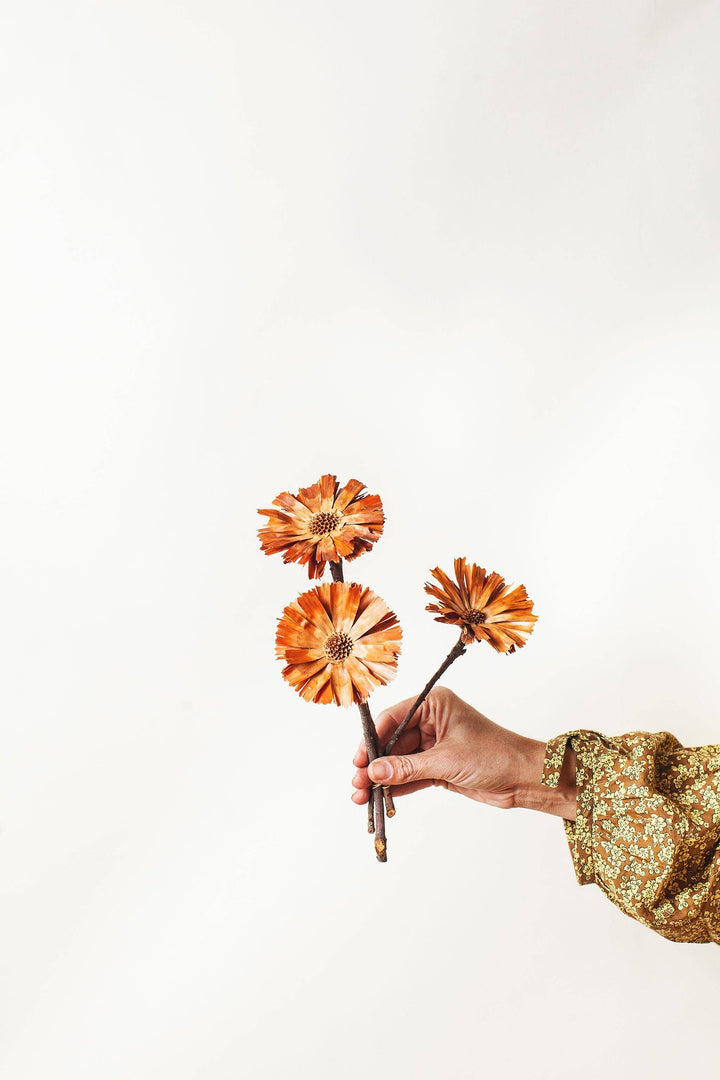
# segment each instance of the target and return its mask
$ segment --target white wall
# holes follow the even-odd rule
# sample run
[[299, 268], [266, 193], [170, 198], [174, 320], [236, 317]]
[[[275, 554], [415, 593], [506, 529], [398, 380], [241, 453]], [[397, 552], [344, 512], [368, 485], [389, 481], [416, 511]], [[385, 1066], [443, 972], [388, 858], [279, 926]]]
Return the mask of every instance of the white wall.
[[527, 585], [540, 618], [529, 646], [509, 661], [480, 648], [455, 666], [446, 682], [498, 722], [539, 739], [573, 728], [670, 730], [688, 746], [720, 741], [717, 431], [720, 252], [718, 2], [627, 0], [623, 3], [297, 0], [31, 1], [4, 11], [0, 217], [3, 255], [2, 536], [2, 1061], [5, 1080], [186, 1080], [482, 1077], [689, 1076], [715, 1048], [718, 949], [670, 943], [619, 913], [595, 887], [577, 887], [560, 819], [481, 807], [433, 789], [404, 801], [390, 827], [390, 862], [376, 864], [350, 786], [358, 712], [306, 705], [283, 683], [273, 649], [276, 615], [308, 582], [302, 571], [258, 552], [256, 507], [329, 471], [362, 480], [386, 502], [386, 535], [353, 569], [398, 612], [406, 636], [397, 682], [374, 695], [376, 710], [419, 689], [455, 638], [423, 611], [428, 568], [462, 554]]

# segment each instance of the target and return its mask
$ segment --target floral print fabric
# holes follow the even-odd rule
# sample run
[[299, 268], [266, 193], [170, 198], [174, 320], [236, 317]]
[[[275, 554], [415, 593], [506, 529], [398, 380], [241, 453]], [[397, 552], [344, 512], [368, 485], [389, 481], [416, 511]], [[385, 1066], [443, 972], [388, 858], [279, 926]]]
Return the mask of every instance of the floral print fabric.
[[575, 729], [547, 741], [541, 784], [557, 787], [568, 742], [576, 753], [577, 821], [562, 820], [579, 885], [596, 883], [620, 910], [673, 942], [720, 942], [720, 744], [685, 748], [670, 732], [651, 733], [637, 730], [614, 738], [589, 729]]

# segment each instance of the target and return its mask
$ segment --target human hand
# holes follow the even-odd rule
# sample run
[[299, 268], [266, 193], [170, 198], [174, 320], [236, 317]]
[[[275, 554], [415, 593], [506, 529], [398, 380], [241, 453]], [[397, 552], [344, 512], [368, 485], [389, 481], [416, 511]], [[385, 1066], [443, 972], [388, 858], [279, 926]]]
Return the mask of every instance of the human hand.
[[[521, 806], [545, 811], [571, 820], [575, 819], [574, 753], [569, 746], [560, 784], [555, 790], [540, 784], [546, 743], [522, 736], [496, 724], [444, 687], [435, 687], [417, 711], [389, 757], [376, 759], [369, 768], [364, 744], [360, 746], [353, 760], [358, 769], [353, 779], [353, 801], [361, 805], [367, 803], [373, 782], [390, 786], [393, 797], [411, 793], [429, 786], [441, 786], [480, 802], [503, 809]], [[409, 698], [384, 711], [376, 721], [380, 746], [385, 745], [412, 705], [415, 698]]]

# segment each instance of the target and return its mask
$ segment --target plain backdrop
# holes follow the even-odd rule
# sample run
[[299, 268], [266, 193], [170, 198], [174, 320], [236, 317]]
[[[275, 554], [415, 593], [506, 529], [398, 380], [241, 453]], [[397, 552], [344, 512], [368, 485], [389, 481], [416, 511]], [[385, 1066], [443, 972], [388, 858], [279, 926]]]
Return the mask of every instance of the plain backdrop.
[[502, 812], [431, 789], [402, 801], [389, 829], [389, 863], [377, 864], [350, 783], [360, 729], [357, 711], [305, 704], [282, 680], [273, 649], [277, 615], [308, 583], [305, 572], [259, 552], [257, 508], [327, 472], [360, 479], [385, 501], [384, 537], [352, 570], [399, 614], [405, 638], [397, 679], [371, 699], [376, 711], [419, 690], [456, 638], [424, 612], [427, 571], [461, 554], [527, 587], [540, 619], [527, 647], [509, 659], [479, 647], [451, 668], [445, 683], [499, 723], [541, 740], [571, 729], [672, 731], [686, 746], [720, 742], [717, 464], [720, 243], [720, 4], [711, 0], [511, 0], [365, 0], [164, 0], [34, 0], [5, 7], [2, 20], [0, 220], [2, 259], [2, 552], [0, 1061], [4, 1080], [237, 1080], [524, 1077], [690, 1076], [715, 1052], [720, 954], [714, 945], [673, 944], [620, 913], [595, 886], [577, 886], [560, 819], [522, 810]]

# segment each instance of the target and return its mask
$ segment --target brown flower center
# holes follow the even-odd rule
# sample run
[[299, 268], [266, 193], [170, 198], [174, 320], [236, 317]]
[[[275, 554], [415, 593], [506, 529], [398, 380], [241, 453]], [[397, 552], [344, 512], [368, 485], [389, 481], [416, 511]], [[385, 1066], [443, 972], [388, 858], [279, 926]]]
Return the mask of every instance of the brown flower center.
[[466, 621], [472, 625], [483, 623], [486, 621], [486, 617], [485, 613], [477, 609], [471, 609], [467, 614]]
[[315, 536], [323, 536], [328, 534], [337, 528], [340, 522], [340, 514], [336, 511], [316, 513], [311, 519], [308, 527], [311, 534]]
[[351, 637], [342, 631], [331, 635], [325, 640], [324, 649], [327, 657], [334, 663], [340, 663], [347, 659], [353, 651], [354, 643]]

